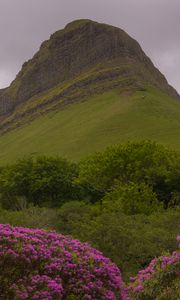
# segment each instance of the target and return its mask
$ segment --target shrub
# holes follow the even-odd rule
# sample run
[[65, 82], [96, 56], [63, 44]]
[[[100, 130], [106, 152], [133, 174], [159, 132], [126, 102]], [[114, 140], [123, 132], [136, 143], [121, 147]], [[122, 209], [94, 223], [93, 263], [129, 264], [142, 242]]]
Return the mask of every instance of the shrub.
[[117, 267], [107, 258], [103, 257], [101, 253], [87, 244], [78, 241], [53, 232], [47, 232], [42, 230], [38, 230], [12, 226], [0, 224], [0, 269], [4, 271], [0, 273], [0, 299], [4, 300], [11, 299], [25, 299], [30, 300], [34, 299], [51, 300], [59, 300], [92, 299], [113, 300], [121, 299], [120, 290], [122, 285], [120, 273]]
[[136, 183], [130, 183], [128, 184], [116, 184], [112, 190], [108, 193], [105, 196], [102, 200], [103, 204], [103, 208], [109, 212], [112, 211], [121, 211], [126, 214], [129, 215], [133, 215], [141, 213], [144, 214], [148, 215], [156, 211], [161, 209], [162, 207], [161, 203], [158, 202], [156, 195], [149, 186], [143, 183], [138, 184]]
[[[153, 259], [147, 268], [138, 272], [138, 276], [130, 278], [132, 282], [127, 289], [127, 295], [126, 299], [129, 300], [175, 300], [180, 299], [180, 251], [175, 251], [170, 255], [165, 255], [158, 258]], [[178, 236], [176, 240], [180, 241], [180, 236]]]
[[89, 205], [82, 202], [73, 202], [75, 201], [64, 204], [57, 212], [58, 216], [57, 217], [56, 230], [64, 234], [73, 236], [73, 237], [89, 243], [93, 246], [101, 251], [118, 265], [122, 273], [124, 280], [128, 280], [129, 276], [134, 275], [141, 269], [148, 265], [153, 258], [159, 256], [163, 253], [168, 251], [173, 252], [176, 248], [176, 243], [175, 238], [178, 234], [180, 230], [180, 208], [166, 210], [147, 215], [140, 214], [128, 216], [117, 210], [116, 212], [102, 211], [101, 207], [94, 205]]
[[28, 208], [20, 211], [5, 210], [0, 208], [0, 224], [2, 223], [6, 223], [10, 224], [14, 226], [20, 226], [34, 228], [42, 228], [48, 230], [56, 230], [56, 224], [58, 220], [58, 215], [56, 210], [52, 208], [41, 208], [36, 206], [32, 206]]

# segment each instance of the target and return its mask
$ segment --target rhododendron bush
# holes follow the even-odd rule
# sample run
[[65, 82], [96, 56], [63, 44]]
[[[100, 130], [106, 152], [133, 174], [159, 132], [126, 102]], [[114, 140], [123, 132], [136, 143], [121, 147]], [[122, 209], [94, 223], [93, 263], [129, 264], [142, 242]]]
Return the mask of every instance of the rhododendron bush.
[[19, 299], [28, 299], [57, 300], [62, 299], [73, 300], [78, 299], [89, 300], [114, 300], [121, 299], [120, 291], [122, 286], [121, 276], [117, 267], [107, 258], [103, 257], [101, 253], [88, 245], [56, 233], [19, 227], [11, 227], [10, 225], [0, 224], [0, 300]]
[[[130, 278], [131, 282], [127, 289], [127, 294], [124, 300], [176, 300], [180, 299], [180, 252], [177, 250], [171, 254], [162, 256], [158, 258], [153, 259], [147, 268], [143, 270], [139, 271], [138, 276]], [[180, 237], [179, 235], [176, 241], [180, 242]], [[180, 248], [180, 243], [179, 243], [178, 247]]]

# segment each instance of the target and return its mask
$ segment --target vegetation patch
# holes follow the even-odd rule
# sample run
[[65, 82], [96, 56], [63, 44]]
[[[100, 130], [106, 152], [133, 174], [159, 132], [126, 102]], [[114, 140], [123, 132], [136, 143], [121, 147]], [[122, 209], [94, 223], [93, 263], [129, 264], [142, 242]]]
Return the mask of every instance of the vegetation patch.
[[46, 232], [42, 230], [35, 230], [19, 227], [14, 228], [8, 225], [0, 224], [0, 268], [4, 271], [0, 275], [0, 296], [2, 300], [11, 299], [25, 299], [29, 300], [36, 299], [45, 299], [49, 300], [66, 299], [70, 300], [77, 299], [115, 299], [121, 299], [120, 290], [122, 283], [120, 273], [117, 267], [107, 258], [103, 257], [101, 253], [88, 245], [53, 232]]
[[[159, 300], [176, 300], [180, 298], [180, 272], [179, 274], [180, 266], [180, 252], [177, 250], [171, 254], [167, 254], [158, 258], [154, 258], [148, 266], [144, 269], [140, 271], [136, 277], [130, 277], [132, 283], [128, 286], [127, 290], [127, 294], [125, 299], [130, 300], [143, 300], [147, 299], [152, 300], [156, 299]], [[178, 236], [177, 239], [178, 243], [180, 240], [180, 236]]]

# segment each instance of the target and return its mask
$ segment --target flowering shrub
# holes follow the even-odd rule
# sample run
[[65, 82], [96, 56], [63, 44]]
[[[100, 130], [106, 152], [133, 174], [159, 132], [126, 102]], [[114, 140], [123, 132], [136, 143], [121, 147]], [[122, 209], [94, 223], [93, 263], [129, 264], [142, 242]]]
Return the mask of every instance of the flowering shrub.
[[[139, 271], [138, 276], [130, 278], [131, 282], [127, 289], [126, 300], [175, 300], [180, 299], [180, 252], [177, 250], [170, 255], [162, 256], [158, 258], [153, 259], [147, 268], [143, 270]], [[176, 241], [180, 242], [180, 236], [178, 236]], [[180, 244], [178, 246], [180, 249]]]
[[78, 299], [89, 300], [114, 300], [121, 299], [120, 290], [122, 283], [120, 273], [117, 267], [107, 258], [103, 257], [101, 253], [88, 245], [56, 233], [19, 227], [11, 227], [10, 225], [0, 224], [0, 300], [14, 299], [12, 300], [25, 299], [58, 300], [62, 299], [73, 300]]

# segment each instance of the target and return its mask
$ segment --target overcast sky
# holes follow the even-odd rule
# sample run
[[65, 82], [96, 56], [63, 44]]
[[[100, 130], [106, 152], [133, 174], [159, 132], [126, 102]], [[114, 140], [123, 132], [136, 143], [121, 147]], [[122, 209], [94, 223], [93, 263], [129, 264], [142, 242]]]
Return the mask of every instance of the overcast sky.
[[1, 41], [0, 52], [0, 88], [8, 86], [20, 69], [24, 61], [29, 60], [38, 49], [41, 43], [46, 39], [55, 31], [62, 28], [69, 22], [75, 19], [86, 18], [113, 25], [122, 28], [138, 41], [146, 53], [165, 76], [170, 84], [174, 86], [180, 94], [180, 0], [0, 0], [0, 37]]

